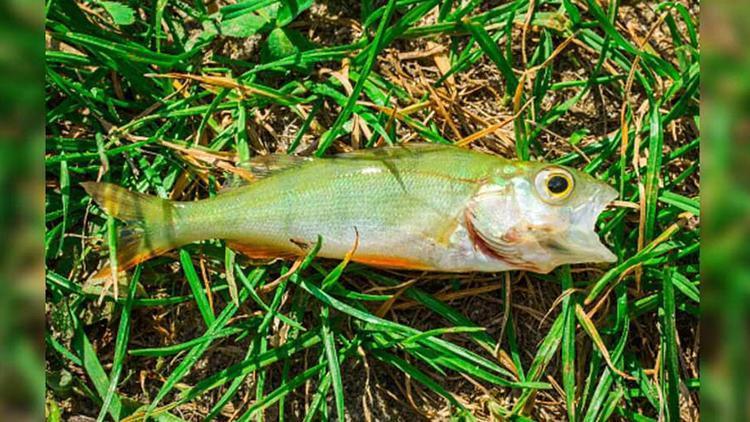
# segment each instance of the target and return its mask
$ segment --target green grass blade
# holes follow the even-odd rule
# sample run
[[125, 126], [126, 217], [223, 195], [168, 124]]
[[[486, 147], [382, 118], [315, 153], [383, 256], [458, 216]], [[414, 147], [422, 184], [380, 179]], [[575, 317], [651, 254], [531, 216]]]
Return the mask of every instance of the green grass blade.
[[[83, 330], [80, 323], [76, 330], [74, 340], [73, 338], [74, 349], [83, 362], [83, 367], [92, 382], [99, 397], [103, 398], [107, 396], [110, 383], [110, 381], [100, 362], [92, 345]], [[123, 408], [122, 403], [118, 395], [113, 394], [108, 407], [108, 412], [114, 420], [119, 420], [123, 415]]]
[[211, 326], [214, 322], [215, 318], [205, 291], [192, 262], [189, 252], [184, 249], [180, 249], [180, 261], [187, 280], [195, 298], [196, 303], [207, 327]]
[[562, 294], [565, 295], [562, 304], [562, 310], [563, 326], [561, 350], [563, 389], [565, 393], [566, 405], [569, 421], [576, 421], [576, 367], [575, 363], [576, 355], [576, 331], [575, 308], [575, 301], [571, 294], [567, 294], [573, 287], [573, 282], [569, 266], [564, 266], [559, 272], [562, 285]]
[[659, 110], [657, 105], [652, 103], [650, 117], [649, 152], [645, 178], [645, 202], [646, 206], [645, 213], [645, 220], [644, 237], [647, 241], [653, 239], [656, 228], [656, 212], [659, 189], [659, 182], [661, 173], [663, 150], [663, 133]]
[[[527, 374], [527, 381], [535, 381], [540, 379], [545, 369], [552, 359], [558, 348], [562, 339], [563, 323], [564, 321], [561, 313], [552, 325], [548, 333], [539, 347]], [[517, 402], [515, 404], [512, 411], [513, 415], [519, 415], [523, 413], [528, 402], [535, 393], [535, 389], [530, 388], [523, 391]]]
[[673, 281], [674, 275], [674, 269], [670, 267], [664, 270], [663, 279], [663, 295], [662, 309], [660, 310], [662, 321], [662, 334], [661, 338], [664, 367], [663, 375], [660, 377], [661, 383], [662, 393], [666, 399], [666, 403], [667, 419], [674, 420], [680, 419], [680, 404], [679, 395], [680, 387], [679, 364], [677, 338], [675, 318], [675, 306], [674, 285]]
[[132, 309], [132, 305], [135, 295], [140, 277], [141, 267], [137, 266], [129, 283], [127, 298], [120, 315], [120, 321], [115, 342], [115, 348], [112, 366], [109, 377], [110, 381], [99, 414], [97, 418], [97, 422], [103, 421], [110, 407], [115, 396], [117, 386], [123, 367], [130, 334], [131, 324], [130, 314]]
[[328, 306], [321, 309], [321, 319], [322, 323], [321, 330], [321, 336], [323, 340], [324, 349], [329, 372], [331, 376], [333, 386], [335, 402], [337, 414], [337, 418], [340, 422], [345, 420], [345, 405], [344, 390], [340, 367], [339, 357], [336, 351], [334, 340], [330, 325], [330, 315]]

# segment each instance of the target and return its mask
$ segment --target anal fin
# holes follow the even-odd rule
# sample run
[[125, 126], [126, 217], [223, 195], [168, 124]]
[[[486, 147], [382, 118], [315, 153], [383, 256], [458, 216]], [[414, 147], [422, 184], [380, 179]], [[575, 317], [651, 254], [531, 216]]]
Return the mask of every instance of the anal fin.
[[353, 261], [379, 268], [399, 269], [408, 270], [428, 270], [432, 267], [424, 263], [417, 261], [398, 257], [374, 255], [361, 255], [357, 254], [351, 259]]
[[226, 245], [235, 250], [252, 259], [261, 260], [266, 260], [278, 258], [285, 258], [285, 259], [298, 257], [298, 255], [287, 249], [277, 247], [248, 244], [236, 241], [228, 241]]

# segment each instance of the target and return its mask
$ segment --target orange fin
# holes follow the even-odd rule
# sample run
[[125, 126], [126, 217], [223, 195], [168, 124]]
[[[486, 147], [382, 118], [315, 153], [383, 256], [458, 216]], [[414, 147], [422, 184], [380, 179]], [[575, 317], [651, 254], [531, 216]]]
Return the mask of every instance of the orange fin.
[[[81, 185], [98, 205], [110, 215], [127, 223], [126, 227], [119, 230], [117, 242], [117, 271], [124, 271], [150, 258], [164, 253], [185, 243], [183, 239], [175, 232], [175, 208], [170, 201], [160, 198], [130, 191], [119, 186], [107, 183], [85, 182]], [[90, 278], [95, 279], [110, 278], [112, 271], [111, 264], [105, 266]]]
[[[142, 231], [138, 230], [128, 230], [126, 229], [121, 231], [117, 246], [117, 268], [118, 272], [126, 271], [136, 265], [156, 256], [163, 254], [174, 248], [170, 245], [165, 245], [155, 246], [145, 237]], [[93, 280], [110, 278], [112, 274], [112, 270], [111, 265], [106, 265], [90, 278]]]
[[424, 263], [417, 261], [397, 257], [373, 255], [361, 255], [357, 254], [352, 259], [353, 261], [376, 267], [393, 269], [416, 270], [428, 270], [432, 267]]
[[233, 241], [228, 241], [226, 245], [250, 258], [255, 259], [264, 260], [276, 258], [294, 258], [299, 255], [287, 249], [279, 248], [280, 247], [254, 245]]

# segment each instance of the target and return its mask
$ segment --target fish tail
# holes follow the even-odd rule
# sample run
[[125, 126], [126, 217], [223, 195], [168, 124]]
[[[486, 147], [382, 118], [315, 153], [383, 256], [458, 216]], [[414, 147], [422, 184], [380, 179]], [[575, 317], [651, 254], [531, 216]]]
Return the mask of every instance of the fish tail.
[[[177, 210], [171, 201], [156, 197], [130, 191], [114, 184], [91, 182], [85, 182], [81, 185], [100, 207], [108, 214], [127, 223], [119, 232], [116, 246], [118, 271], [124, 271], [144, 261], [173, 249], [186, 243], [176, 231]], [[111, 266], [107, 265], [91, 278], [95, 279], [109, 277], [111, 273]]]

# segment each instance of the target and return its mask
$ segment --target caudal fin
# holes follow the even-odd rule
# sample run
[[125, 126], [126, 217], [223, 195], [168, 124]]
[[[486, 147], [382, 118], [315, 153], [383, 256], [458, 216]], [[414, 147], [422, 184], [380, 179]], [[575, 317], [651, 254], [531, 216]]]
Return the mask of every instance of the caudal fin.
[[[128, 224], [118, 233], [117, 246], [117, 258], [118, 270], [125, 270], [154, 256], [161, 254], [182, 244], [178, 239], [174, 223], [177, 211], [170, 201], [156, 197], [130, 191], [114, 184], [91, 182], [85, 182], [81, 184], [86, 191], [102, 209], [110, 215]], [[91, 278], [108, 278], [111, 274], [111, 266], [106, 266]]]

